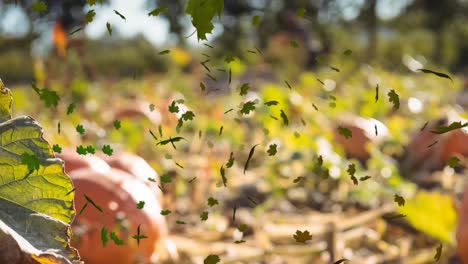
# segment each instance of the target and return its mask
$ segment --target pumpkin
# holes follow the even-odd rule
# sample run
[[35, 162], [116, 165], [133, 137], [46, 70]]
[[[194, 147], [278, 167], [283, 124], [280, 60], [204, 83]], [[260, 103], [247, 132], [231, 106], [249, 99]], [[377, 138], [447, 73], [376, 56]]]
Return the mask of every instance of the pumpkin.
[[[105, 173], [88, 168], [83, 168], [69, 172], [75, 188], [75, 207], [78, 212], [72, 225], [72, 229], [76, 239], [71, 244], [79, 250], [82, 260], [88, 264], [115, 263], [127, 264], [134, 263], [145, 263], [156, 260], [157, 256], [156, 249], [162, 238], [166, 236], [167, 232], [166, 221], [160, 213], [161, 207], [158, 201], [149, 188], [138, 179], [124, 171], [112, 169]], [[101, 231], [104, 226], [108, 230], [107, 239], [112, 231], [123, 241], [123, 245], [116, 245], [111, 238], [104, 247], [101, 240]], [[139, 245], [132, 236], [136, 235], [138, 226], [141, 234], [148, 238], [141, 239]], [[86, 199], [86, 194], [94, 203], [102, 208], [102, 213]], [[141, 201], [145, 202], [143, 209], [138, 209], [136, 204]], [[88, 206], [79, 214], [85, 204]]]
[[146, 184], [152, 191], [160, 202], [162, 198], [162, 193], [158, 186], [156, 182], [149, 181], [149, 178], [156, 180], [159, 180], [158, 174], [154, 170], [144, 159], [139, 156], [127, 152], [123, 152], [109, 156], [101, 156], [111, 167], [119, 169], [133, 175], [140, 180]]
[[[377, 120], [369, 118], [365, 118], [354, 116], [348, 116], [337, 123], [334, 128], [334, 139], [337, 144], [341, 146], [348, 157], [357, 159], [363, 163], [371, 157], [367, 146], [369, 144], [377, 144], [384, 138], [388, 136], [388, 129], [384, 124]], [[346, 138], [338, 132], [338, 127], [343, 127], [350, 130], [352, 134], [352, 138]], [[377, 136], [375, 133], [375, 126], [377, 126]]]
[[457, 240], [456, 252], [462, 263], [468, 264], [468, 187], [465, 191], [462, 202], [458, 208], [458, 216], [456, 232], [456, 242]]
[[[457, 156], [464, 158], [468, 157], [468, 137], [468, 133], [461, 129], [460, 129], [439, 135], [429, 132], [436, 126], [434, 125], [421, 132], [418, 132], [411, 140], [406, 148], [406, 152], [402, 161], [402, 165], [403, 171], [410, 172], [412, 171], [425, 170], [433, 171], [442, 169], [452, 157]], [[444, 125], [441, 120], [437, 125]]]
[[110, 167], [105, 161], [98, 157], [93, 155], [80, 155], [76, 153], [76, 151], [70, 148], [64, 148], [61, 153], [55, 153], [55, 156], [62, 159], [64, 161], [65, 171], [68, 174], [78, 169], [85, 168], [89, 168], [98, 172], [104, 173], [109, 171]]

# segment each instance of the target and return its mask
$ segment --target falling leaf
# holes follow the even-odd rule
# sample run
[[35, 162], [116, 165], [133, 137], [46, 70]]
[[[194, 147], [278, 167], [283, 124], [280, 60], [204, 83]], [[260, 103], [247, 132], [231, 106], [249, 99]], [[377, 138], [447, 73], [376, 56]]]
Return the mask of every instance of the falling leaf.
[[434, 142], [427, 146], [427, 148], [429, 148], [433, 146], [438, 143], [438, 141], [434, 141]]
[[106, 26], [107, 30], [109, 35], [112, 36], [112, 28], [110, 23], [108, 22], [107, 21]]
[[46, 88], [42, 89], [40, 89], [34, 84], [36, 83], [31, 83], [32, 87], [34, 90], [39, 96], [41, 101], [43, 101], [46, 107], [49, 108], [52, 106], [56, 107], [60, 98], [59, 97], [57, 93]]
[[260, 16], [256, 15], [257, 16], [252, 17], [252, 24], [253, 26], [257, 25], [260, 21]]
[[226, 168], [231, 168], [233, 166], [234, 162], [233, 152], [231, 152], [230, 155], [230, 157], [227, 163], [226, 164]]
[[352, 50], [348, 49], [344, 51], [343, 54], [343, 55], [348, 56], [350, 56], [352, 54]]
[[356, 169], [355, 168], [355, 164], [352, 163], [348, 165], [348, 167], [347, 171], [350, 176], [352, 180], [355, 185], [358, 185], [358, 181], [356, 177], [355, 176]]
[[257, 144], [253, 146], [250, 151], [246, 162], [244, 166], [244, 176], [247, 169], [248, 169], [249, 163], [254, 153], [255, 149], [258, 145], [259, 144]]
[[244, 224], [240, 224], [242, 225], [239, 225], [238, 230], [243, 233], [245, 233], [248, 229], [248, 225]]
[[240, 90], [240, 94], [241, 96], [246, 95], [248, 91], [250, 88], [249, 84], [247, 83], [245, 83], [241, 85]]
[[274, 156], [277, 152], [277, 144], [271, 144], [268, 149], [267, 152], [269, 156]]
[[438, 72], [432, 70], [426, 69], [419, 69], [419, 71], [420, 71], [427, 74], [427, 73], [429, 74], [433, 74], [437, 76], [442, 78], [446, 78], [452, 81], [453, 83], [453, 79], [448, 75], [444, 73]]
[[339, 126], [338, 129], [338, 133], [347, 139], [352, 138], [352, 132], [347, 128]]
[[68, 115], [74, 112], [76, 105], [75, 107], [75, 103], [71, 103], [67, 108], [67, 115]]
[[94, 10], [89, 10], [86, 14], [85, 19], [85, 23], [88, 24], [92, 22], [96, 14]]
[[429, 121], [428, 121], [421, 127], [420, 132], [421, 132], [426, 128], [429, 123]]
[[115, 14], [116, 14], [121, 18], [126, 21], [126, 17], [116, 10], [113, 10]]
[[76, 126], [76, 131], [81, 135], [83, 135], [85, 133], [85, 129], [84, 129], [83, 125], [80, 124]]
[[447, 162], [447, 165], [453, 168], [457, 167], [459, 165], [460, 159], [458, 157], [454, 156], [455, 157], [451, 157]]
[[394, 196], [394, 200], [400, 207], [405, 205], [405, 199], [403, 197], [396, 194]]
[[292, 88], [288, 81], [284, 80], [286, 81], [284, 81], [288, 88], [291, 90]]
[[145, 235], [141, 234], [140, 227], [140, 225], [138, 225], [137, 230], [137, 234], [131, 237], [137, 240], [137, 245], [139, 246], [141, 238], [142, 239], [146, 239], [149, 238]]
[[398, 110], [400, 105], [399, 96], [395, 91], [395, 90], [392, 89], [388, 94], [389, 98], [389, 102], [393, 103], [393, 108], [396, 110]]
[[101, 229], [101, 241], [104, 248], [107, 244], [109, 240], [108, 237], [108, 231], [106, 227], [104, 225]]
[[441, 257], [442, 251], [442, 246], [444, 245], [440, 244], [437, 248], [436, 251], [436, 255], [435, 253], [434, 259], [435, 261], [439, 261]]
[[176, 149], [175, 144], [174, 146], [174, 142], [178, 142], [182, 140], [185, 140], [185, 138], [181, 137], [173, 137], [175, 138], [170, 137], [169, 139], [160, 141], [155, 145], [168, 145], [166, 144], [171, 143], [174, 149]]
[[361, 181], [365, 181], [371, 178], [371, 176], [363, 176], [365, 177], [360, 177], [359, 181], [360, 180]]
[[169, 210], [165, 209], [167, 210], [163, 210], [159, 213], [162, 215], [169, 215], [171, 212], [171, 210]]
[[104, 145], [102, 148], [102, 152], [107, 155], [110, 156], [112, 156], [113, 152], [113, 149], [109, 146], [111, 145]]
[[195, 114], [191, 111], [186, 111], [181, 117], [184, 121], [193, 120], [193, 119], [195, 116]]
[[208, 217], [209, 212], [205, 211], [201, 213], [200, 216], [201, 221], [205, 221], [209, 218]]
[[89, 197], [85, 194], [84, 195], [85, 199], [90, 203], [99, 211], [103, 213], [103, 211], [102, 207], [98, 205]]
[[83, 206], [79, 212], [78, 216], [79, 215], [81, 215], [87, 207], [88, 206], [88, 202], [86, 202]]
[[117, 120], [116, 119], [113, 123], [114, 128], [118, 130], [119, 129], [121, 128], [121, 121]]
[[249, 102], [245, 102], [242, 106], [241, 110], [239, 111], [243, 114], [249, 114], [250, 112], [255, 110], [255, 102], [253, 101], [247, 101]]
[[81, 145], [79, 146], [77, 146], [76, 150], [77, 154], [82, 155], [86, 155], [87, 153], [86, 148]]
[[175, 101], [172, 101], [171, 106], [170, 104], [168, 108], [169, 112], [174, 113], [178, 113], [179, 111], [179, 107], [177, 106]]
[[184, 221], [178, 220], [177, 219], [176, 224], [184, 225], [187, 223]]
[[302, 176], [300, 176], [296, 178], [293, 180], [293, 183], [297, 183], [304, 179], [304, 177]]
[[205, 258], [203, 263], [206, 264], [215, 264], [220, 262], [220, 257], [217, 255], [210, 255]]
[[343, 258], [343, 259], [338, 260], [333, 263], [336, 264], [340, 264], [350, 260], [346, 259]]
[[197, 32], [197, 36], [198, 40], [206, 40], [206, 35], [212, 32], [214, 28], [212, 21], [216, 15], [220, 17], [224, 6], [224, 0], [212, 0], [208, 1], [204, 0], [189, 0], [187, 3], [185, 12], [192, 17], [192, 25], [196, 28]]
[[270, 106], [274, 106], [280, 104], [278, 103], [280, 102], [276, 101], [272, 100], [274, 101], [269, 101], [264, 103], [265, 105]]
[[160, 52], [159, 51], [159, 55], [162, 55], [170, 53], [170, 50], [164, 50]]
[[145, 204], [145, 202], [143, 201], [139, 201], [136, 205], [137, 209], [143, 209], [143, 208]]
[[123, 245], [124, 243], [124, 241], [118, 238], [118, 237], [115, 232], [111, 232], [110, 235], [111, 240], [113, 241], [115, 245]]
[[55, 153], [61, 153], [62, 152], [62, 148], [57, 144], [54, 144], [52, 148]]
[[439, 126], [429, 132], [436, 134], [441, 134], [449, 132], [453, 130], [460, 129], [468, 126], [468, 122], [462, 124], [461, 121], [459, 122], [453, 122], [448, 126]]
[[95, 149], [92, 145], [88, 145], [87, 147], [86, 145], [86, 152], [91, 154], [95, 154]]
[[166, 174], [164, 174], [160, 176], [160, 178], [161, 182], [165, 183], [169, 183], [173, 181], [172, 180], [170, 176]]
[[375, 90], [375, 102], [377, 102], [379, 98], [379, 86], [377, 83]]
[[212, 197], [209, 197], [207, 202], [210, 207], [212, 207], [219, 204], [218, 200]]
[[162, 6], [160, 7], [159, 7], [153, 10], [148, 13], [148, 16], [158, 16], [160, 14], [164, 13], [168, 11], [168, 7], [166, 6]]
[[304, 7], [301, 7], [297, 9], [296, 14], [298, 17], [301, 17], [305, 14], [306, 10]]
[[287, 126], [289, 125], [289, 121], [287, 116], [283, 110], [280, 110], [280, 115], [283, 121], [283, 124]]
[[294, 238], [296, 242], [300, 243], [304, 243], [312, 239], [312, 237], [309, 232], [309, 231], [306, 230], [304, 231], [297, 230], [293, 237]]
[[37, 1], [33, 3], [31, 7], [33, 10], [39, 13], [47, 11], [47, 5], [42, 1]]
[[227, 183], [227, 179], [225, 175], [225, 170], [224, 166], [221, 166], [220, 168], [220, 172], [222, 179], [224, 187], [226, 187]]

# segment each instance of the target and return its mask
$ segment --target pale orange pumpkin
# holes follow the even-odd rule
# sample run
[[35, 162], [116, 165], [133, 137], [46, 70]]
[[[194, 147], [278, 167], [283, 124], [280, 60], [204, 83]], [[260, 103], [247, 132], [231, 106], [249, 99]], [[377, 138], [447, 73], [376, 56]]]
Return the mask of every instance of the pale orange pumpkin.
[[[78, 240], [73, 241], [73, 246], [77, 248], [83, 261], [88, 264], [115, 263], [127, 264], [136, 263], [146, 263], [157, 260], [157, 244], [168, 234], [165, 220], [160, 213], [161, 209], [159, 202], [148, 187], [132, 175], [118, 169], [111, 169], [106, 173], [101, 173], [89, 168], [82, 168], [69, 173], [75, 187], [75, 205], [77, 212], [72, 228], [74, 235]], [[101, 231], [104, 226], [108, 229], [107, 239], [111, 231], [115, 233], [118, 238], [124, 241], [124, 245], [116, 245], [110, 238], [106, 246], [102, 246]], [[140, 234], [148, 237], [140, 240], [140, 245], [132, 236], [136, 235], [138, 226], [140, 226]], [[103, 212], [99, 211], [85, 198], [85, 194], [96, 204], [102, 208]], [[145, 202], [143, 209], [138, 209], [136, 204], [141, 201]], [[89, 205], [79, 214], [85, 204]]]

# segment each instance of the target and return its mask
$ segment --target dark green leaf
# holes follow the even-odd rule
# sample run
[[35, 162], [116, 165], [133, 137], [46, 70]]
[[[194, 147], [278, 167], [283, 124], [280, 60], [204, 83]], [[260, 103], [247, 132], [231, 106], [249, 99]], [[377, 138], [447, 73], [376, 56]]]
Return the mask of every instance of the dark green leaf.
[[269, 156], [274, 156], [277, 152], [277, 144], [271, 144], [270, 146], [269, 144], [269, 150], [268, 148], [267, 152]]
[[438, 72], [432, 70], [426, 69], [419, 69], [419, 71], [420, 71], [427, 74], [427, 73], [429, 74], [433, 74], [437, 76], [442, 78], [446, 78], [452, 81], [453, 82], [452, 78], [448, 75], [444, 73]]
[[240, 94], [241, 96], [246, 95], [248, 91], [250, 88], [249, 84], [247, 83], [245, 83], [241, 85], [240, 90]]
[[95, 203], [92, 199], [85, 194], [84, 195], [85, 199], [90, 203], [99, 211], [103, 213], [103, 211], [102, 207], [101, 207]]
[[116, 14], [121, 18], [126, 21], [126, 17], [116, 10], [113, 10], [115, 14]]
[[203, 263], [206, 264], [215, 264], [220, 262], [220, 257], [217, 255], [210, 255], [205, 258]]
[[109, 240], [108, 237], [108, 231], [106, 227], [104, 225], [101, 229], [101, 241], [104, 248], [107, 244]]
[[255, 110], [255, 102], [253, 101], [247, 101], [249, 102], [245, 102], [242, 106], [241, 110], [239, 111], [243, 114], [249, 114], [250, 112]]
[[113, 152], [113, 149], [109, 146], [111, 145], [104, 145], [102, 148], [102, 152], [107, 155], [110, 156], [112, 156]]
[[399, 109], [400, 103], [398, 94], [392, 89], [388, 94], [389, 98], [389, 102], [393, 103], [393, 107], [395, 110]]
[[148, 13], [148, 16], [157, 16], [162, 13], [164, 13], [168, 11], [168, 7], [166, 6], [162, 6], [160, 7], [159, 7], [153, 10]]
[[218, 200], [212, 197], [209, 197], [207, 202], [210, 207], [212, 207], [219, 204]]
[[110, 238], [114, 243], [116, 245], [123, 245], [124, 243], [124, 241], [118, 238], [118, 237], [115, 232], [111, 232], [110, 234]]
[[71, 103], [67, 108], [67, 115], [68, 115], [74, 112], [76, 105], [75, 107], [75, 103]]
[[31, 7], [33, 10], [39, 13], [47, 11], [47, 5], [42, 1], [37, 1], [33, 3]]
[[253, 146], [250, 151], [246, 162], [245, 161], [244, 170], [244, 176], [247, 169], [248, 169], [249, 163], [254, 153], [255, 149], [258, 145], [259, 144], [257, 144]]
[[398, 205], [399, 206], [404, 206], [405, 204], [405, 200], [402, 196], [395, 194], [394, 196], [394, 200]]
[[468, 126], [468, 122], [462, 124], [461, 121], [459, 122], [453, 122], [448, 126], [439, 126], [429, 132], [436, 134], [441, 134], [449, 132], [453, 130], [460, 129]]
[[306, 243], [304, 242], [308, 241], [312, 239], [312, 237], [308, 230], [303, 231], [297, 230], [293, 237], [294, 238], [296, 242], [301, 243]]
[[283, 124], [287, 126], [288, 126], [289, 122], [288, 118], [284, 111], [282, 110], [280, 110], [280, 115], [283, 121]]
[[352, 132], [347, 128], [339, 126], [338, 129], [338, 133], [347, 139], [352, 138]]

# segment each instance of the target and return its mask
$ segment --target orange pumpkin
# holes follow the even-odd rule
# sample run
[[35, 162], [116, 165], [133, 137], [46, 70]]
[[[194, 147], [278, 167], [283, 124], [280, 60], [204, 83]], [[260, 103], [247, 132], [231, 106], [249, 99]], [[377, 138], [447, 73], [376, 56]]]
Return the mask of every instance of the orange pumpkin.
[[[365, 118], [354, 116], [348, 116], [339, 122], [339, 124], [334, 127], [334, 139], [337, 144], [341, 146], [348, 157], [357, 159], [364, 163], [371, 156], [367, 147], [368, 144], [377, 144], [380, 140], [388, 135], [388, 130], [386, 126], [378, 120]], [[338, 127], [343, 127], [349, 129], [352, 134], [352, 138], [346, 138], [338, 132]], [[375, 126], [377, 126], [377, 135], [375, 135]]]
[[430, 130], [436, 126], [432, 126], [416, 134], [411, 140], [406, 149], [406, 153], [402, 163], [402, 168], [406, 171], [429, 170], [429, 171], [442, 169], [447, 164], [448, 160], [454, 156], [457, 156], [467, 158], [468, 156], [468, 133], [460, 129], [439, 135], [430, 132]]
[[[121, 170], [111, 169], [106, 173], [98, 172], [89, 168], [83, 168], [70, 172], [70, 176], [76, 189], [75, 194], [75, 205], [77, 212], [72, 228], [75, 235], [78, 239], [72, 243], [79, 251], [83, 261], [88, 264], [115, 263], [127, 264], [136, 263], [145, 263], [153, 261], [157, 258], [156, 246], [167, 233], [167, 229], [165, 220], [160, 213], [161, 207], [157, 199], [146, 185], [133, 176]], [[101, 240], [101, 231], [104, 226], [108, 229], [107, 239], [111, 232], [115, 232], [118, 238], [123, 240], [124, 245], [117, 245], [110, 239], [104, 247]], [[144, 235], [148, 238], [141, 239], [139, 245], [132, 236], [136, 235], [138, 226], [140, 226], [140, 235]], [[103, 212], [98, 211], [85, 197], [85, 193], [96, 205], [101, 207]], [[136, 204], [141, 201], [145, 202], [143, 209], [138, 209]], [[81, 214], [79, 213], [86, 204], [88, 204]]]
[[456, 250], [457, 254], [460, 259], [464, 264], [468, 264], [468, 187], [465, 191], [464, 196], [462, 202], [458, 208], [458, 221], [456, 231], [456, 237], [457, 245]]
[[155, 195], [160, 202], [162, 198], [162, 193], [157, 184], [157, 183], [149, 181], [149, 178], [153, 179], [157, 181], [159, 180], [158, 174], [154, 170], [144, 159], [139, 156], [127, 152], [123, 152], [109, 156], [101, 156], [111, 167], [116, 168], [131, 174], [146, 184], [151, 190]]

